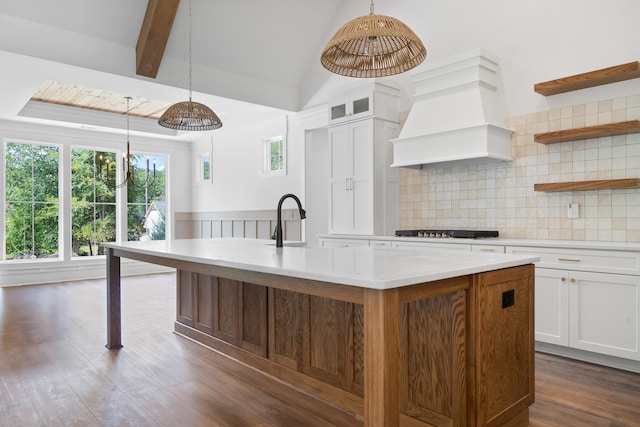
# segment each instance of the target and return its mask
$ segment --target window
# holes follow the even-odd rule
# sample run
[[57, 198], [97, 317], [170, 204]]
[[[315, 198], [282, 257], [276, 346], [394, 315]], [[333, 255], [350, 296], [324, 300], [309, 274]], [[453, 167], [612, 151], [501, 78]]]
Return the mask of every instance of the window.
[[72, 181], [71, 196], [72, 226], [72, 256], [89, 256], [104, 255], [103, 248], [99, 247], [99, 242], [116, 241], [116, 154], [112, 152], [102, 152], [84, 149], [71, 149], [71, 177]]
[[[0, 261], [54, 259], [65, 262], [74, 259], [89, 258], [105, 254], [99, 243], [116, 240], [125, 234], [128, 240], [160, 240], [166, 237], [166, 169], [167, 157], [162, 155], [138, 154], [131, 156], [134, 163], [133, 182], [123, 185], [123, 159], [116, 150], [103, 150], [86, 147], [30, 142], [4, 141], [0, 155], [0, 222]], [[70, 184], [62, 186], [67, 178]]]
[[59, 178], [59, 147], [36, 144], [8, 142], [5, 147], [5, 260], [49, 258], [59, 258], [59, 213], [60, 209], [58, 192]]
[[263, 140], [263, 162], [262, 171], [263, 175], [286, 175], [286, 146], [283, 136], [279, 136]]
[[211, 167], [212, 163], [211, 158], [211, 153], [205, 153], [198, 156], [199, 160], [198, 164], [198, 168], [199, 172], [197, 181], [202, 182], [212, 182], [212, 172]]
[[166, 232], [166, 197], [165, 192], [166, 170], [166, 160], [164, 156], [139, 154], [131, 156], [134, 166], [133, 182], [127, 185], [127, 236], [129, 241], [140, 240], [164, 240]]

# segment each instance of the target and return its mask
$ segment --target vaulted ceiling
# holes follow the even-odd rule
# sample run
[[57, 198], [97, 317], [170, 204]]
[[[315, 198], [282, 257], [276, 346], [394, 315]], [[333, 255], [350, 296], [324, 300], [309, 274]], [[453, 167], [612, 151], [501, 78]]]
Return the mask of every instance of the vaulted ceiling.
[[[120, 0], [98, 1], [74, 0], [0, 0], [0, 59], [5, 76], [0, 81], [0, 88], [6, 101], [0, 105], [0, 117], [17, 116], [46, 81], [106, 91], [169, 104], [187, 99], [188, 84], [189, 2], [185, 0], [148, 0]], [[238, 108], [250, 118], [267, 117], [279, 111], [296, 111], [316, 103], [314, 96], [333, 76], [319, 65], [319, 56], [327, 41], [345, 21], [368, 13], [369, 1], [324, 0], [320, 2], [281, 0], [192, 0], [192, 44], [194, 100], [206, 103], [231, 120]], [[30, 106], [23, 115], [35, 115], [36, 107]]]

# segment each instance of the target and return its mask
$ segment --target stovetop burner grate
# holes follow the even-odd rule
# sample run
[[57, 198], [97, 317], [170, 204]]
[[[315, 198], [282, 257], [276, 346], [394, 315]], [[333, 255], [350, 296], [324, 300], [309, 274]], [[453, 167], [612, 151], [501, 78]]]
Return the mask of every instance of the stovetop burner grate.
[[422, 229], [418, 230], [396, 230], [396, 236], [403, 237], [416, 237], [439, 238], [493, 238], [499, 236], [499, 232], [491, 230], [470, 230], [442, 229], [438, 230], [426, 229]]

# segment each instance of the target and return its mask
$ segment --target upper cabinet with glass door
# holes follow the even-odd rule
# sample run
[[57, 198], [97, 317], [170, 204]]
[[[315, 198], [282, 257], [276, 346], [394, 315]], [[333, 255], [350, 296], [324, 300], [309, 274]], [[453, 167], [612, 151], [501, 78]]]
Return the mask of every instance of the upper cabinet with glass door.
[[329, 104], [329, 125], [333, 125], [368, 117], [372, 116], [398, 122], [397, 111], [397, 89], [378, 83], [372, 83], [347, 93], [343, 96], [337, 97], [332, 99]]

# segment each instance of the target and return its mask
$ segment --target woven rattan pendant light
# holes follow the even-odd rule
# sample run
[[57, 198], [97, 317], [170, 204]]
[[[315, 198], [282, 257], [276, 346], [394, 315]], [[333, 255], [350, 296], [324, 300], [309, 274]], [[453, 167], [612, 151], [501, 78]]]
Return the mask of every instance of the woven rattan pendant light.
[[173, 129], [191, 131], [198, 131], [213, 130], [222, 127], [222, 123], [218, 116], [206, 105], [192, 101], [192, 32], [191, 25], [192, 17], [190, 0], [189, 3], [189, 100], [184, 102], [177, 103], [169, 107], [163, 114], [158, 122], [162, 126]]
[[392, 17], [374, 14], [374, 5], [372, 0], [369, 15], [359, 17], [348, 22], [337, 32], [327, 45], [321, 56], [321, 63], [328, 70], [334, 73], [350, 77], [367, 78], [390, 76], [410, 70], [423, 62], [427, 53], [425, 47], [417, 36], [407, 25]]

